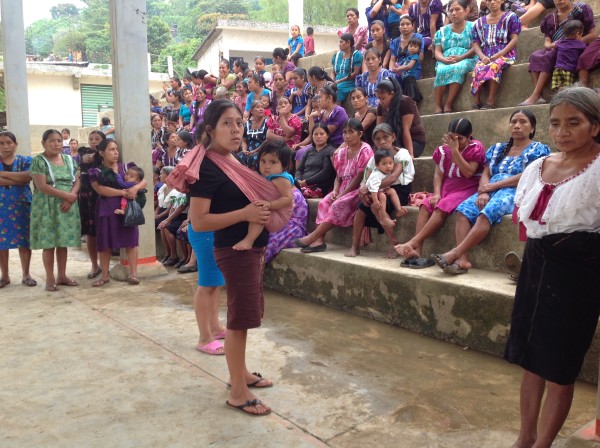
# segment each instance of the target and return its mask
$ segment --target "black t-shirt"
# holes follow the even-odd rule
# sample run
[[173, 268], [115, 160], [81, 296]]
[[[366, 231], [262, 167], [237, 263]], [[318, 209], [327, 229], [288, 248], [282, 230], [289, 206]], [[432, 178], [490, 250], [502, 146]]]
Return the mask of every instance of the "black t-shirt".
[[[189, 192], [191, 197], [199, 197], [211, 200], [210, 211], [211, 214], [220, 214], [238, 210], [248, 205], [250, 201], [236, 185], [233, 181], [226, 176], [208, 157], [205, 157], [200, 168], [200, 180], [190, 186]], [[216, 248], [231, 247], [240, 241], [246, 236], [248, 229], [248, 222], [241, 222], [220, 230], [215, 231], [214, 246]], [[264, 230], [254, 242], [254, 247], [263, 247], [267, 245], [269, 234]]]

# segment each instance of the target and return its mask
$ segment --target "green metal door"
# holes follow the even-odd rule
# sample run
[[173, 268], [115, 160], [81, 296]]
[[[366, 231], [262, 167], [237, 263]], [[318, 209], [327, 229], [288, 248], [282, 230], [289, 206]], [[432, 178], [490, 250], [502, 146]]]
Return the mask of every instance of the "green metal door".
[[97, 126], [99, 123], [97, 116], [98, 112], [108, 109], [113, 109], [114, 106], [112, 86], [102, 85], [81, 85], [82, 118], [83, 127]]

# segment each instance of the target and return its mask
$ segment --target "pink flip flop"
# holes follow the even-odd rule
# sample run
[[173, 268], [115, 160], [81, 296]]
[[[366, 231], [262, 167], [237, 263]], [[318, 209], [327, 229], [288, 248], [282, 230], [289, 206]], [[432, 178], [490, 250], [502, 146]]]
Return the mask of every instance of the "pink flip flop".
[[213, 336], [215, 340], [224, 339], [225, 339], [226, 335], [226, 330], [223, 330], [223, 331]]
[[218, 350], [223, 348], [223, 345], [217, 340], [213, 340], [213, 341], [206, 345], [202, 346], [198, 344], [195, 348], [197, 350], [204, 353], [212, 355], [225, 355], [224, 351], [219, 352]]

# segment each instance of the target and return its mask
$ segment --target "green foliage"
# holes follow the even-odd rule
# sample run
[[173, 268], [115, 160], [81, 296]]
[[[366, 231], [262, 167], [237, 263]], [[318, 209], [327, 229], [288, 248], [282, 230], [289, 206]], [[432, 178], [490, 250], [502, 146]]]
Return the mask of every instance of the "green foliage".
[[[304, 0], [304, 23], [307, 25], [317, 25], [340, 26], [345, 24], [345, 12], [348, 7], [356, 7], [356, 0], [328, 0], [325, 2], [322, 0]], [[265, 22], [288, 23], [288, 5], [287, 1], [277, 0], [258, 0], [258, 7], [250, 6], [249, 17], [253, 20]]]
[[63, 19], [54, 20], [48, 19], [42, 19], [33, 23], [25, 30], [26, 52], [28, 54], [38, 54], [44, 57], [48, 56], [49, 53], [53, 51], [54, 45], [54, 36], [60, 29], [65, 29], [67, 25], [67, 21]]
[[76, 30], [61, 30], [54, 36], [54, 54], [61, 55], [68, 54], [70, 50], [84, 53], [86, 50], [85, 44], [86, 36], [83, 32]]
[[167, 56], [169, 55], [173, 57], [174, 70], [176, 75], [180, 77], [184, 76], [187, 68], [194, 67], [197, 63], [193, 60], [193, 56], [201, 43], [201, 39], [191, 39], [185, 42], [173, 44], [165, 48], [159, 57], [157, 61], [152, 64], [152, 72], [167, 72]]
[[70, 3], [61, 3], [52, 7], [50, 11], [52, 19], [66, 18], [70, 18], [78, 16], [79, 12], [76, 6]]
[[158, 56], [167, 46], [171, 44], [172, 39], [170, 27], [163, 19], [157, 16], [152, 16], [147, 22], [147, 29], [148, 51], [152, 56]]

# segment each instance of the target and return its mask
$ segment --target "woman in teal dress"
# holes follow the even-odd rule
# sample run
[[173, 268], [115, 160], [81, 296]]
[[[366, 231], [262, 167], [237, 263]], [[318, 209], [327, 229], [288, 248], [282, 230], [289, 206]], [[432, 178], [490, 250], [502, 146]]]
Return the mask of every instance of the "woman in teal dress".
[[354, 89], [356, 77], [360, 74], [363, 60], [361, 52], [354, 49], [354, 39], [353, 35], [349, 33], [345, 33], [340, 36], [339, 46], [340, 50], [332, 57], [331, 64], [332, 62], [333, 77], [337, 86], [337, 100], [341, 105], [345, 100], [349, 92]]
[[[33, 158], [30, 170], [35, 187], [31, 208], [30, 241], [31, 249], [43, 249], [43, 261], [46, 274], [46, 291], [58, 291], [57, 285], [72, 286], [79, 286], [76, 281], [69, 279], [66, 275], [67, 247], [78, 247], [80, 243], [80, 222], [77, 198], [80, 185], [76, 162], [68, 155], [62, 154], [62, 135], [56, 130], [51, 129], [44, 132], [42, 140], [44, 152]], [[56, 252], [58, 276], [54, 277], [54, 256]]]
[[31, 199], [31, 191], [29, 187], [31, 176], [29, 171], [31, 163], [31, 157], [16, 154], [18, 142], [14, 134], [4, 130], [0, 135], [0, 274], [0, 289], [10, 284], [9, 269], [9, 249], [18, 248], [22, 269], [22, 284], [29, 286], [36, 286], [36, 282], [29, 274], [31, 251], [29, 247], [29, 230]]
[[[448, 12], [451, 17], [452, 23], [443, 27], [436, 32], [434, 40], [435, 50], [434, 54], [436, 61], [436, 75], [434, 81], [435, 113], [451, 113], [453, 109], [453, 104], [465, 79], [465, 75], [473, 70], [476, 62], [475, 51], [473, 47], [472, 29], [473, 24], [466, 20], [469, 10], [466, 0], [451, 0], [448, 6]], [[448, 95], [445, 103], [442, 107], [443, 97], [448, 89]]]

